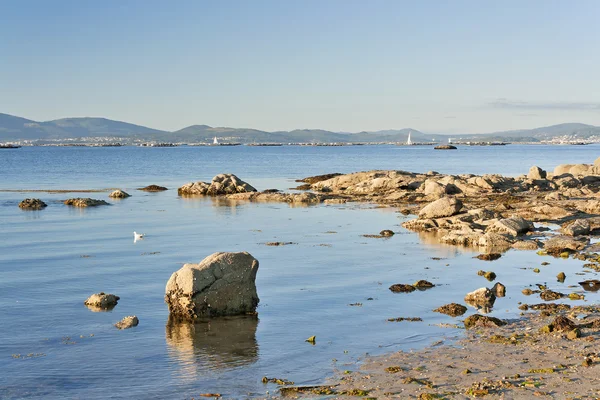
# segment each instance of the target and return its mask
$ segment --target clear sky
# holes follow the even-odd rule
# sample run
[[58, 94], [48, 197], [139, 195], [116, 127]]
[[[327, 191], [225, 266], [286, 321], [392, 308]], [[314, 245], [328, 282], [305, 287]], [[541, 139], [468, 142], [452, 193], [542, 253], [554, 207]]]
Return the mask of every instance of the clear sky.
[[427, 132], [472, 133], [536, 127], [566, 122], [582, 122], [600, 126], [600, 0], [445, 1], [441, 0], [238, 0], [189, 1], [119, 0], [90, 1], [72, 0], [0, 0], [0, 111], [40, 121], [72, 116], [101, 116], [172, 131], [193, 124], [279, 130], [301, 128], [319, 128], [337, 131], [352, 131], [411, 128]]

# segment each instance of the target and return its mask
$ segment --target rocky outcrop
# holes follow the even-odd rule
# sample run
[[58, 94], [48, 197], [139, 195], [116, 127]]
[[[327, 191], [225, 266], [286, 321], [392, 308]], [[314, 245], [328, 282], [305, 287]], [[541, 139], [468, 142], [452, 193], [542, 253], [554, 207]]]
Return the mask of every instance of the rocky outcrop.
[[269, 193], [248, 192], [244, 193], [238, 193], [225, 196], [229, 200], [239, 201], [268, 202], [279, 202], [293, 204], [315, 204], [320, 203], [327, 199], [327, 197], [322, 195], [316, 194], [310, 192], [298, 193]]
[[429, 204], [422, 209], [419, 213], [419, 218], [423, 219], [445, 217], [449, 217], [454, 215], [458, 213], [463, 206], [461, 201], [453, 197], [444, 197]]
[[138, 190], [152, 192], [156, 192], [168, 190], [168, 188], [162, 186], [156, 185], [153, 184], [142, 188], [138, 188]]
[[115, 324], [115, 327], [119, 329], [128, 329], [137, 326], [139, 323], [139, 319], [135, 316], [126, 316], [120, 321]]
[[109, 196], [111, 198], [117, 198], [121, 199], [126, 198], [131, 196], [131, 195], [119, 189], [117, 189], [110, 193]]
[[259, 263], [253, 256], [246, 252], [231, 253], [225, 252], [218, 252], [207, 257], [198, 264], [186, 264], [171, 276], [166, 286], [165, 300], [171, 314], [184, 319], [191, 320], [202, 317], [211, 317], [251, 313], [255, 312], [259, 300], [256, 289], [255, 281]]
[[315, 183], [320, 182], [331, 179], [338, 176], [343, 175], [340, 173], [331, 173], [329, 174], [328, 174], [313, 176], [297, 180], [295, 181], [298, 182], [303, 182], [307, 184], [311, 185]]
[[66, 201], [65, 199], [64, 204], [76, 207], [91, 207], [103, 205], [109, 205], [109, 203], [105, 202], [107, 201], [88, 198], [72, 198], [67, 200]]
[[91, 295], [88, 299], [85, 300], [84, 304], [89, 307], [93, 309], [106, 310], [110, 310], [116, 306], [120, 297], [112, 294], [107, 294], [102, 292]]
[[36, 198], [26, 198], [19, 203], [19, 207], [23, 209], [38, 210], [47, 207], [47, 204], [41, 200]]
[[256, 192], [256, 189], [233, 174], [220, 174], [215, 176], [210, 183], [198, 181], [199, 182], [190, 182], [177, 189], [179, 195], [207, 195], [212, 196], [225, 195], [250, 192]]

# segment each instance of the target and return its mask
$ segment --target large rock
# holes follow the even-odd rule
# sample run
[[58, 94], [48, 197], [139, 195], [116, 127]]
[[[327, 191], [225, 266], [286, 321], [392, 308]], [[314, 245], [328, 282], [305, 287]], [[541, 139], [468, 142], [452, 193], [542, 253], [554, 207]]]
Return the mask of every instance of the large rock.
[[131, 195], [119, 189], [117, 189], [110, 193], [109, 196], [111, 198], [121, 198], [119, 199], [130, 197]]
[[23, 209], [27, 209], [36, 210], [46, 208], [47, 204], [41, 200], [36, 198], [27, 198], [25, 199], [19, 203], [19, 207]]
[[84, 304], [94, 311], [99, 311], [110, 310], [116, 306], [120, 297], [112, 294], [108, 294], [103, 292], [100, 292], [92, 295], [84, 301]]
[[489, 226], [486, 230], [487, 232], [491, 232], [509, 234], [515, 236], [525, 233], [533, 229], [533, 224], [524, 219], [520, 217], [512, 217], [510, 218], [502, 219]]
[[545, 241], [544, 248], [547, 253], [554, 255], [558, 255], [564, 252], [575, 252], [583, 249], [587, 245], [588, 241], [586, 238], [576, 239], [572, 237], [566, 236], [555, 236]]
[[492, 307], [496, 299], [494, 292], [487, 288], [483, 287], [476, 290], [467, 294], [464, 299], [468, 304], [473, 306], [477, 308], [487, 308]]
[[546, 171], [545, 171], [540, 168], [536, 166], [532, 166], [529, 171], [527, 178], [530, 179], [535, 180], [539, 180], [546, 179], [547, 174]]
[[419, 213], [419, 218], [423, 219], [444, 217], [448, 217], [456, 214], [459, 212], [463, 205], [461, 201], [455, 198], [451, 197], [444, 197], [429, 204], [422, 209]]
[[183, 319], [192, 320], [199, 317], [208, 317], [243, 314], [255, 312], [259, 300], [256, 289], [255, 282], [259, 262], [247, 252], [217, 252], [207, 257], [198, 264], [186, 264], [171, 276], [166, 286], [165, 300], [169, 308], [170, 313]]
[[201, 182], [191, 182], [178, 188], [178, 195], [207, 195], [212, 196], [233, 194], [237, 193], [256, 192], [256, 189], [233, 174], [219, 174], [212, 179], [211, 183]]
[[590, 233], [590, 224], [588, 220], [584, 219], [579, 219], [572, 222], [566, 223], [562, 228], [562, 232], [567, 235], [573, 236], [586, 235]]

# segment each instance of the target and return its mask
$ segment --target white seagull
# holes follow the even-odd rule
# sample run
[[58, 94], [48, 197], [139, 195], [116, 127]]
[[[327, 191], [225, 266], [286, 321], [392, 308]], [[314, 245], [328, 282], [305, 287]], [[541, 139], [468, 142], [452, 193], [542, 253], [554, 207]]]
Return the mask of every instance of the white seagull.
[[134, 243], [138, 241], [138, 240], [142, 240], [144, 238], [145, 234], [138, 233], [134, 231], [133, 233], [134, 235]]

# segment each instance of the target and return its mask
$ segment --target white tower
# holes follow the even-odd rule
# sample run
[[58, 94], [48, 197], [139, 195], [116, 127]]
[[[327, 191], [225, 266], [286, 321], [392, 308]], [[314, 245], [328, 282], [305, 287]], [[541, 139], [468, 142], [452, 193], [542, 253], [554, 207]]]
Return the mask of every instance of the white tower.
[[411, 133], [409, 130], [408, 137], [406, 144], [408, 145], [412, 145], [411, 137]]
[[215, 135], [213, 142], [214, 145], [219, 145], [219, 143], [216, 136]]

